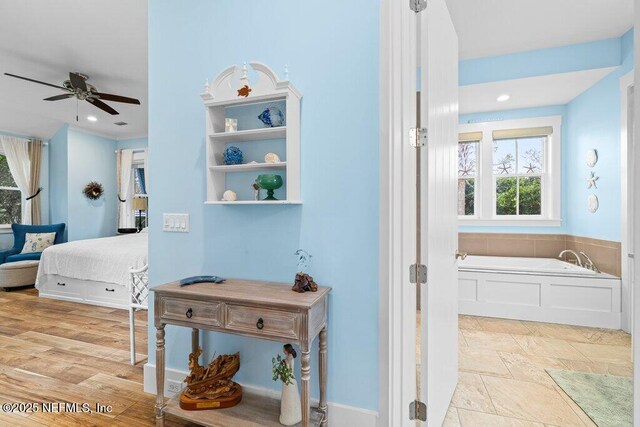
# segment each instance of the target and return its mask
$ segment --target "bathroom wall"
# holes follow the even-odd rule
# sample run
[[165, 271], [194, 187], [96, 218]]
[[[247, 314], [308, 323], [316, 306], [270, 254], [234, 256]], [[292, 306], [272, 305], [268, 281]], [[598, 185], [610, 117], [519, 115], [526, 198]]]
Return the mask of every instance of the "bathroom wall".
[[[521, 118], [559, 115], [563, 116], [562, 149], [562, 185], [561, 206], [562, 224], [558, 227], [532, 227], [460, 226], [460, 233], [515, 233], [572, 235], [612, 242], [620, 242], [620, 99], [619, 78], [633, 68], [633, 29], [621, 37], [589, 43], [495, 57], [461, 61], [460, 85], [519, 78], [616, 65], [620, 67], [566, 105], [465, 115], [460, 116], [460, 122]], [[589, 213], [586, 207], [587, 189], [586, 182], [590, 169], [585, 163], [585, 155], [588, 148], [597, 148], [601, 158], [594, 170], [600, 178], [597, 189], [593, 192], [601, 197], [600, 208], [596, 214]]]
[[117, 149], [144, 149], [148, 147], [148, 138], [145, 137], [141, 138], [137, 138], [122, 140], [117, 141]]

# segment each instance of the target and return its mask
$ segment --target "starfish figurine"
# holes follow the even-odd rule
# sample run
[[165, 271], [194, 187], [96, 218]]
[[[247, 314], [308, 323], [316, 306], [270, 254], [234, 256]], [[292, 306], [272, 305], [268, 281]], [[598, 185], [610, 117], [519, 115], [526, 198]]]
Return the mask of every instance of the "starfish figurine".
[[527, 166], [525, 166], [526, 172], [527, 173], [535, 173], [537, 169], [537, 167], [531, 163]]
[[592, 171], [591, 173], [590, 171], [590, 176], [587, 180], [588, 185], [588, 189], [595, 188], [597, 189], [597, 182], [599, 179], [599, 177], [594, 175], [596, 174]]
[[503, 163], [499, 165], [498, 168], [499, 169], [501, 174], [509, 174], [511, 170], [511, 165], [507, 163]]

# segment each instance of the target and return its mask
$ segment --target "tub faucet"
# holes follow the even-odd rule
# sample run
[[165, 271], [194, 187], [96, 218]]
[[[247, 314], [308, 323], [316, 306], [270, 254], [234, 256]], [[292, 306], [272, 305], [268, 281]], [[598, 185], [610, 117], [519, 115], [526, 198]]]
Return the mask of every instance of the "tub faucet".
[[580, 254], [581, 255], [586, 259], [586, 261], [584, 265], [585, 267], [586, 268], [593, 271], [597, 273], [600, 273], [600, 271], [593, 262], [588, 256], [587, 254], [581, 251]]
[[578, 266], [583, 267], [583, 265], [579, 254], [572, 250], [567, 249], [560, 252], [560, 253], [558, 256], [558, 258], [562, 259], [563, 256], [567, 253], [574, 255], [576, 263]]

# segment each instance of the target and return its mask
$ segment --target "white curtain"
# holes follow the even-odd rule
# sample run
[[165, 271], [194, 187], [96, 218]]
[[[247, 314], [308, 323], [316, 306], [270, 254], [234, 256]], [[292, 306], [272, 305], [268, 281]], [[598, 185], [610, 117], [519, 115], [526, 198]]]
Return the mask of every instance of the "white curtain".
[[30, 159], [28, 141], [24, 139], [6, 136], [0, 137], [5, 156], [12, 176], [17, 186], [22, 193], [22, 224], [31, 224], [31, 202], [24, 199], [29, 196], [30, 182]]
[[132, 206], [133, 187], [131, 179], [132, 177], [132, 172], [133, 150], [121, 150], [119, 170], [120, 175], [119, 180], [119, 193], [118, 195], [121, 200], [119, 202], [119, 228], [135, 228], [135, 220], [133, 215]]

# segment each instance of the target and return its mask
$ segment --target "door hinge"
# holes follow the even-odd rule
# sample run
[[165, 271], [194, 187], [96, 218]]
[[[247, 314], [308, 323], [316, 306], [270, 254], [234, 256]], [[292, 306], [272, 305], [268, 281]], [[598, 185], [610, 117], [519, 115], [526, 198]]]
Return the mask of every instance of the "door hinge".
[[410, 403], [410, 420], [418, 420], [426, 422], [427, 420], [427, 409], [426, 404], [420, 401], [416, 400]]
[[427, 8], [427, 0], [409, 0], [411, 10], [415, 12], [415, 13], [419, 13]]
[[423, 265], [414, 264], [410, 266], [410, 283], [414, 283], [427, 284], [427, 266]]
[[427, 143], [428, 139], [428, 132], [427, 128], [410, 128], [410, 142], [411, 146], [416, 147], [422, 147]]

